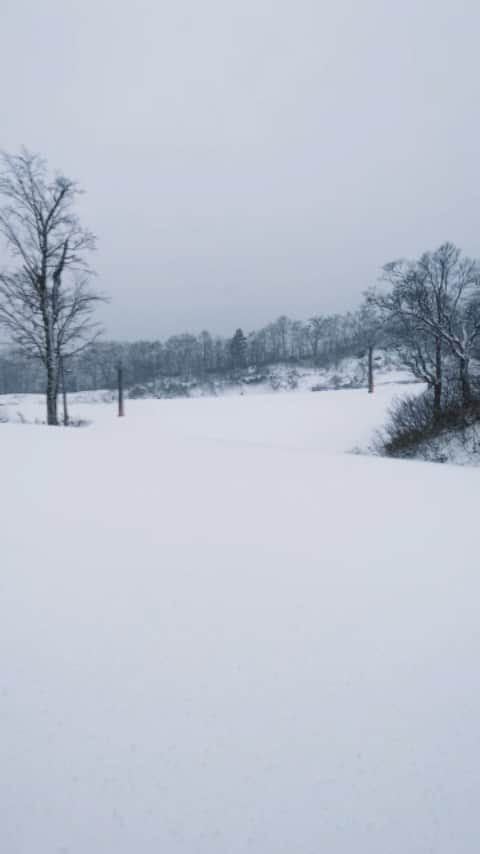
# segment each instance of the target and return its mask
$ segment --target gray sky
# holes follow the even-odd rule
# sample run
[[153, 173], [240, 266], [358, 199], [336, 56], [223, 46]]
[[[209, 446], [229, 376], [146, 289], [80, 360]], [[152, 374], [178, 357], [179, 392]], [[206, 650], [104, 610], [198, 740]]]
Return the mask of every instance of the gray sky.
[[83, 218], [100, 238], [96, 263], [100, 285], [113, 299], [103, 314], [111, 337], [160, 337], [183, 330], [229, 332], [240, 324], [248, 330], [285, 313], [297, 318], [354, 307], [362, 290], [375, 280], [379, 266], [394, 257], [414, 255], [449, 238], [473, 255], [479, 255], [480, 11], [478, 0], [330, 0], [101, 0], [0, 0], [1, 147], [15, 152], [22, 144], [45, 155], [51, 164], [79, 180], [87, 191], [81, 205]]

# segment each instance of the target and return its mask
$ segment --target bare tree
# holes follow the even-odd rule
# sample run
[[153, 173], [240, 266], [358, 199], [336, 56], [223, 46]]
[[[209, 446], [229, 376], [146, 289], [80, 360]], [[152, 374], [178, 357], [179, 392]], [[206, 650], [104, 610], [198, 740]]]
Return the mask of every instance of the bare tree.
[[359, 345], [366, 350], [367, 355], [368, 385], [368, 393], [374, 393], [374, 354], [375, 348], [379, 347], [385, 341], [385, 321], [383, 316], [374, 304], [370, 302], [367, 296], [367, 299], [358, 312], [356, 319], [357, 327], [357, 337]]
[[433, 419], [437, 422], [440, 418], [444, 396], [444, 389], [446, 377], [446, 348], [444, 342], [440, 336], [426, 332], [422, 325], [411, 318], [401, 315], [390, 324], [392, 340], [403, 364], [409, 369], [413, 376], [422, 381], [433, 391]]
[[14, 264], [12, 268], [0, 271], [0, 325], [6, 330], [14, 344], [27, 354], [39, 359], [46, 370], [47, 424], [58, 424], [57, 405], [62, 361], [76, 354], [99, 334], [99, 325], [93, 321], [94, 308], [101, 297], [91, 289], [89, 282], [92, 271], [87, 260], [89, 254], [95, 247], [95, 239], [92, 233], [82, 227], [73, 206], [81, 191], [75, 182], [61, 175], [50, 178], [43, 158], [24, 149], [19, 155], [2, 154], [3, 169], [0, 173], [0, 192], [5, 204], [0, 210], [0, 229]]
[[313, 316], [308, 323], [308, 333], [311, 346], [312, 359], [314, 364], [316, 365], [318, 360], [318, 354], [320, 342], [324, 333], [325, 319], [320, 316]]
[[459, 249], [450, 243], [445, 243], [434, 252], [425, 253], [417, 262], [398, 261], [385, 265], [383, 278], [390, 286], [388, 293], [370, 292], [369, 301], [385, 313], [398, 328], [403, 330], [412, 362], [435, 391], [437, 413], [440, 407], [445, 350], [457, 360], [464, 405], [469, 405], [471, 398], [470, 363], [475, 345], [480, 336], [480, 265], [478, 261], [463, 257]]

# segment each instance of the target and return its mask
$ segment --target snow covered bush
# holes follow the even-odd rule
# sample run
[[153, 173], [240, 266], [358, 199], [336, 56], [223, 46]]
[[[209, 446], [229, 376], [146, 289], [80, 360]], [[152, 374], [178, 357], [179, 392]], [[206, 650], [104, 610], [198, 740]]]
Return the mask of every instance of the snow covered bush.
[[389, 411], [387, 422], [380, 436], [376, 449], [390, 456], [421, 456], [426, 459], [443, 460], [442, 443], [453, 434], [464, 444], [462, 435], [474, 425], [480, 422], [480, 399], [474, 398], [467, 407], [463, 402], [460, 388], [450, 387], [448, 397], [444, 400], [440, 414], [435, 411], [433, 391], [429, 389], [419, 395], [410, 395], [395, 402]]

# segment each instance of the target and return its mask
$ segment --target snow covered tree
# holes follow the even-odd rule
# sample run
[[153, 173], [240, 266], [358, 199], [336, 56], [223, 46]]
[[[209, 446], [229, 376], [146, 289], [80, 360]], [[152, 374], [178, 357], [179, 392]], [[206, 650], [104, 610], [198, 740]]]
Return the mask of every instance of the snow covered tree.
[[59, 174], [49, 178], [46, 162], [39, 156], [24, 149], [19, 155], [2, 154], [3, 168], [0, 172], [0, 195], [5, 203], [0, 209], [0, 233], [4, 238], [14, 265], [0, 272], [0, 325], [9, 335], [13, 343], [25, 353], [40, 360], [44, 367], [46, 376], [47, 420], [48, 425], [58, 425], [57, 406], [62, 361], [76, 353], [98, 334], [98, 326], [92, 318], [95, 305], [101, 298], [90, 289], [89, 280], [92, 271], [87, 261], [88, 255], [95, 247], [95, 239], [92, 233], [82, 227], [73, 206], [80, 191], [75, 182]]
[[450, 243], [445, 243], [435, 251], [425, 253], [416, 261], [395, 261], [385, 266], [383, 278], [391, 288], [387, 293], [373, 292], [369, 295], [370, 302], [378, 307], [399, 330], [403, 330], [405, 343], [410, 341], [411, 357], [423, 371], [425, 376], [430, 373], [436, 397], [436, 409], [439, 410], [442, 390], [443, 364], [446, 350], [457, 362], [464, 406], [468, 406], [471, 401], [470, 363], [474, 349], [480, 337], [480, 263], [464, 256], [458, 248]]
[[245, 367], [247, 362], [247, 340], [241, 328], [238, 328], [230, 342], [230, 354], [233, 368], [237, 369]]
[[381, 343], [383, 339], [385, 326], [384, 321], [378, 309], [367, 299], [360, 309], [357, 316], [357, 333], [359, 345], [366, 350], [367, 355], [368, 375], [368, 393], [374, 393], [374, 351]]
[[320, 316], [315, 316], [310, 319], [308, 325], [308, 333], [311, 346], [312, 359], [314, 364], [317, 364], [318, 359], [319, 345], [324, 333], [325, 319]]

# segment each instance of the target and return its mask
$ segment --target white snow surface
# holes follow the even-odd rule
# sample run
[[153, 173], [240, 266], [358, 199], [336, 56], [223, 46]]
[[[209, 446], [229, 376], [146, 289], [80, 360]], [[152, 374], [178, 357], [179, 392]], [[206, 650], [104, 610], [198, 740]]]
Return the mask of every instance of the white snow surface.
[[403, 387], [383, 386], [371, 397], [364, 390], [165, 401], [128, 401], [126, 419], [115, 418], [115, 404], [76, 403], [74, 414], [94, 421], [90, 427], [70, 430], [0, 423], [2, 537], [0, 541], [0, 851], [4, 854], [381, 854], [475, 854], [479, 845], [480, 738], [478, 501], [480, 474], [477, 469], [345, 454], [381, 426], [388, 403]]

